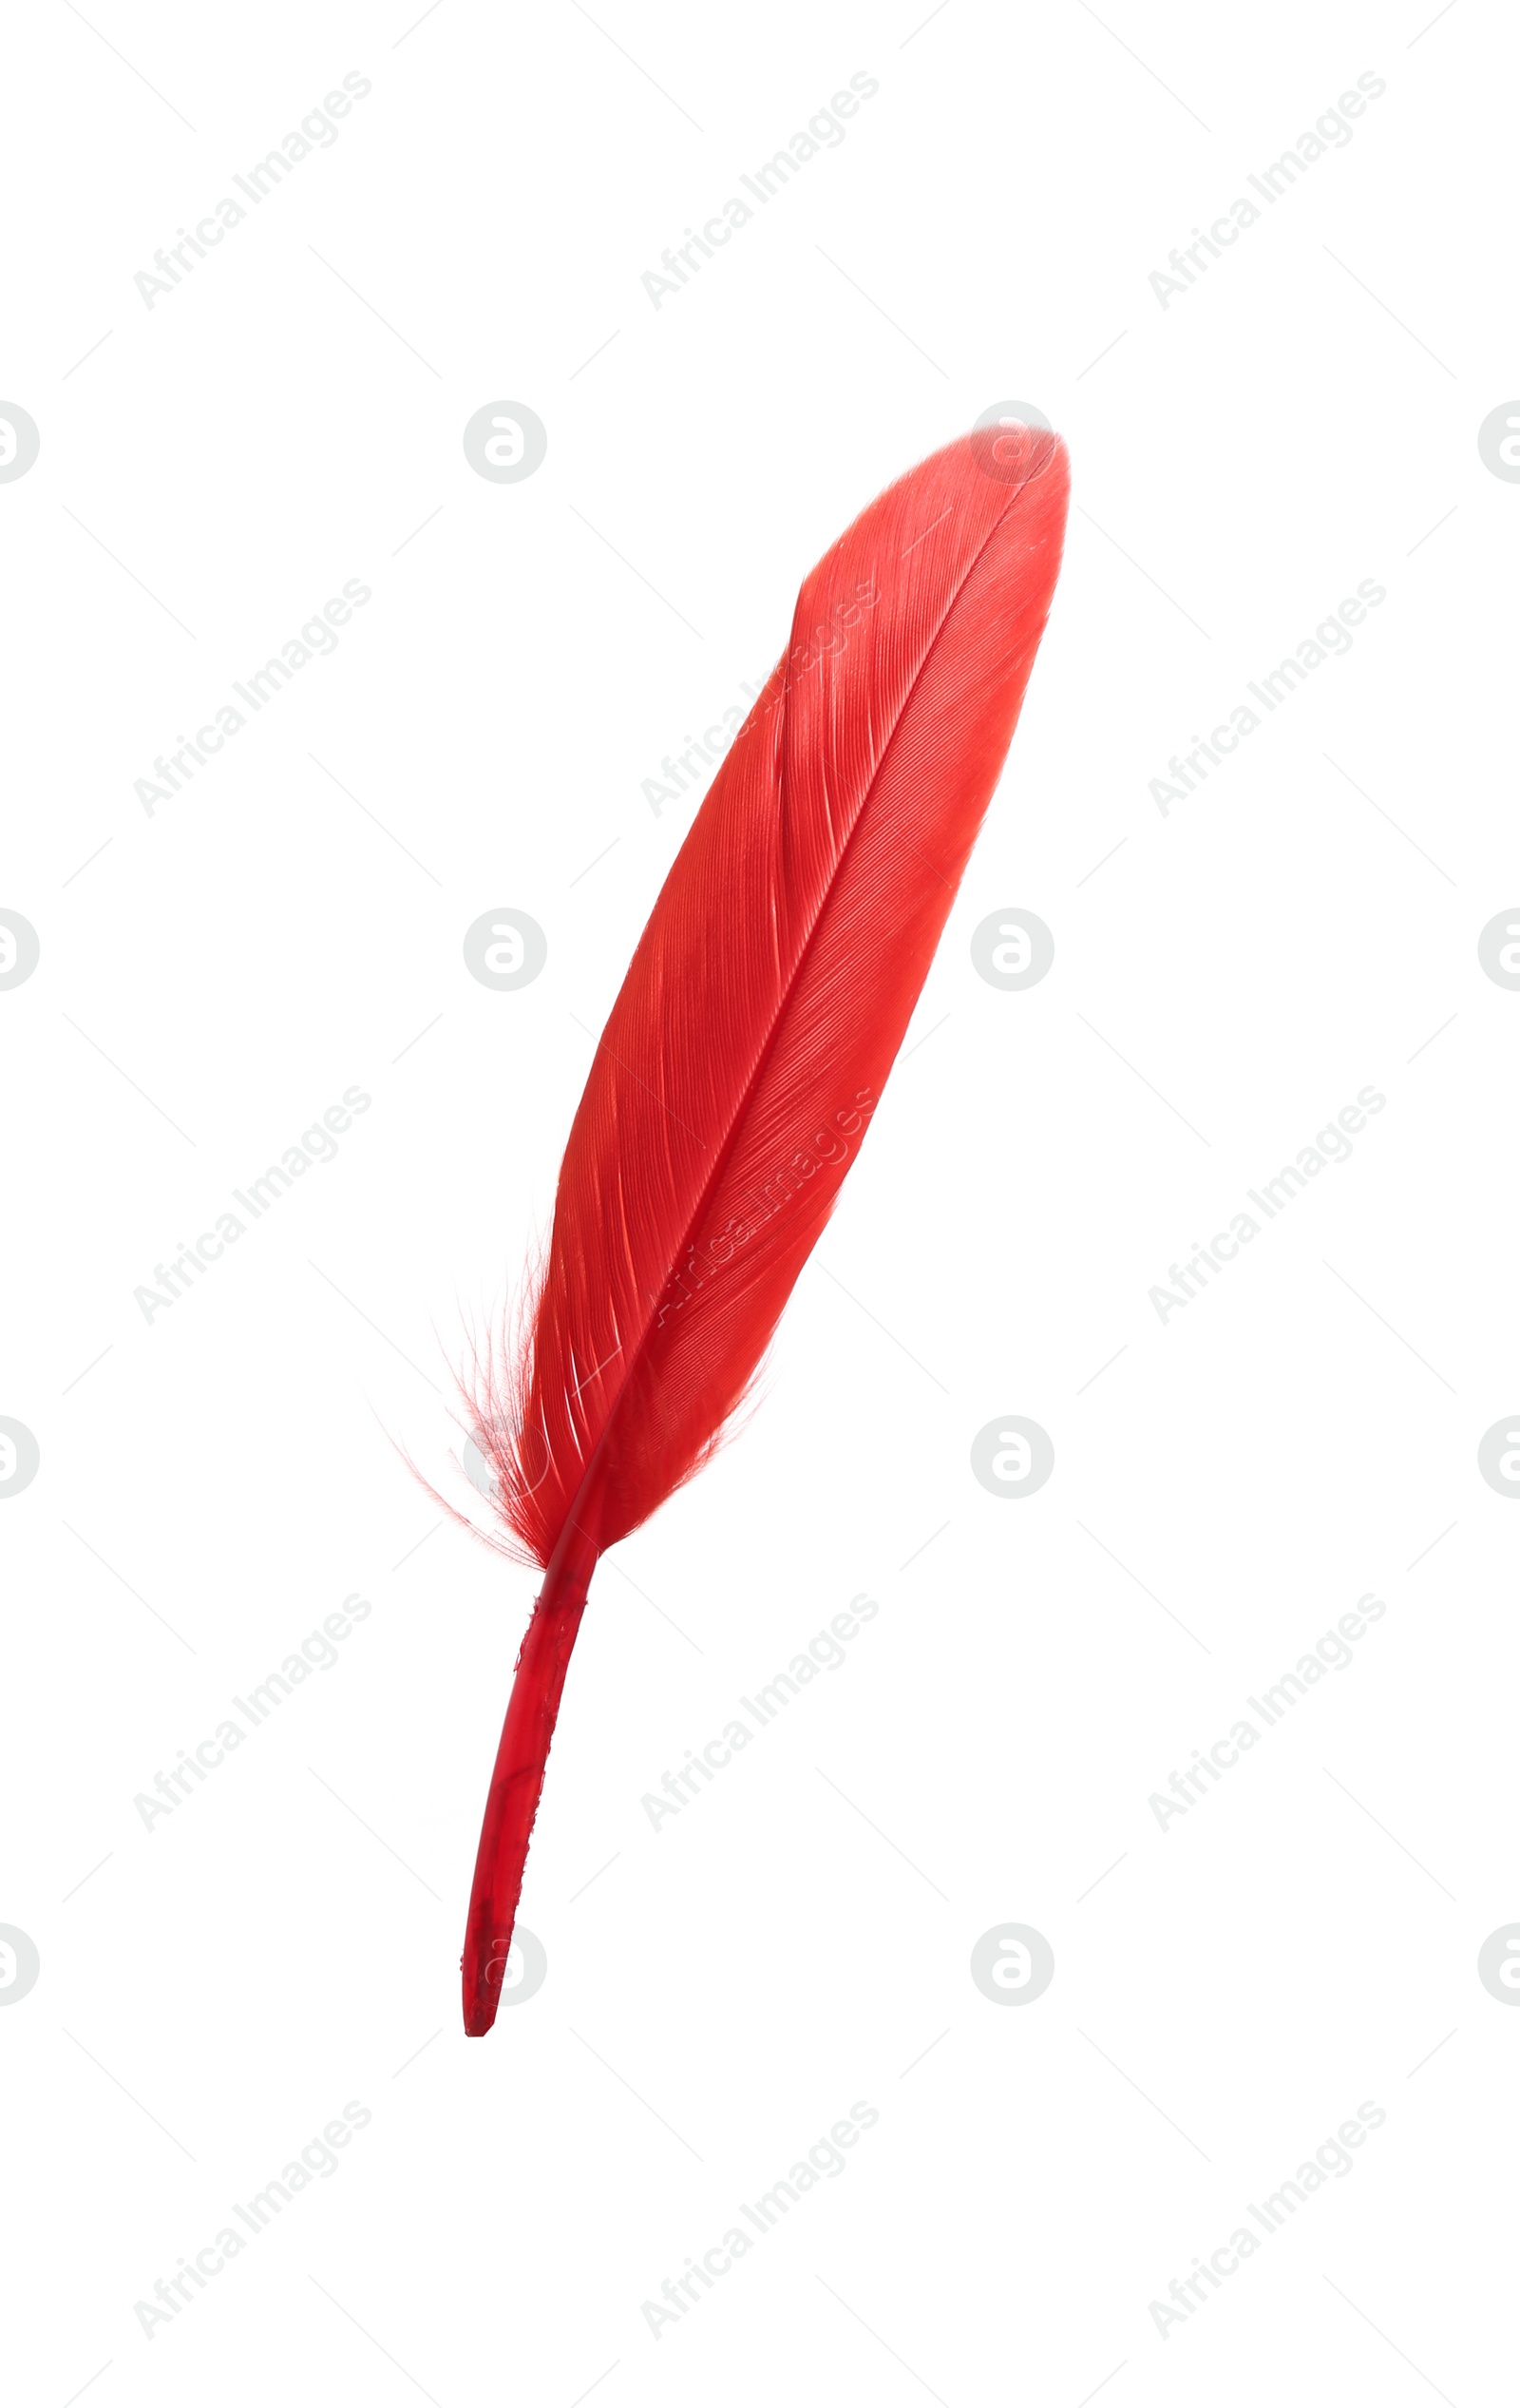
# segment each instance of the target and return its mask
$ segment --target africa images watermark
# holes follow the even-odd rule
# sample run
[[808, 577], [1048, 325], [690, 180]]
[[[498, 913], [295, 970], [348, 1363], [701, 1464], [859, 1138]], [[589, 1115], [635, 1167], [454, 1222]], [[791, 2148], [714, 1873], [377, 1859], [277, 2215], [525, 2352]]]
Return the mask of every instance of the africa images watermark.
[[[1373, 579], [1362, 579], [1354, 597], [1348, 597], [1261, 681], [1247, 680], [1247, 692], [1270, 716], [1330, 657], [1345, 655], [1354, 647], [1351, 631], [1386, 600], [1387, 588]], [[1230, 709], [1228, 723], [1213, 727], [1206, 741], [1194, 732], [1191, 753], [1170, 756], [1167, 776], [1151, 778], [1147, 791], [1163, 817], [1168, 815], [1171, 805], [1189, 796], [1240, 743], [1263, 725], [1263, 717], [1245, 702]]]
[[1276, 1218], [1324, 1167], [1348, 1160], [1354, 1151], [1351, 1139], [1366, 1127], [1367, 1119], [1384, 1110], [1387, 1099], [1370, 1083], [1300, 1151], [1294, 1163], [1284, 1164], [1276, 1175], [1245, 1192], [1264, 1215], [1263, 1222], [1244, 1210], [1234, 1214], [1229, 1230], [1217, 1233], [1206, 1246], [1195, 1243], [1190, 1260], [1181, 1268], [1175, 1261], [1169, 1268], [1170, 1286], [1153, 1284], [1147, 1293], [1163, 1326], [1190, 1301], [1197, 1299], [1211, 1277], [1239, 1256], [1241, 1246], [1253, 1242], [1265, 1222]]
[[249, 1215], [247, 1223], [232, 1211], [223, 1211], [213, 1229], [203, 1233], [190, 1247], [181, 1242], [171, 1265], [156, 1264], [154, 1277], [158, 1285], [141, 1284], [134, 1290], [134, 1298], [150, 1327], [159, 1313], [190, 1291], [194, 1275], [200, 1277], [270, 1209], [311, 1166], [337, 1158], [337, 1138], [352, 1127], [353, 1118], [369, 1111], [372, 1099], [357, 1085], [345, 1089], [340, 1103], [332, 1105], [285, 1151], [278, 1164], [272, 1164], [244, 1190], [234, 1187], [231, 1194]]
[[[686, 749], [677, 755], [667, 754], [661, 761], [659, 774], [641, 781], [641, 794], [656, 817], [660, 815], [666, 803], [674, 801], [691, 789], [703, 785], [702, 767], [715, 768], [744, 724], [747, 710], [739, 704], [732, 704], [724, 711], [721, 721], [704, 728], [700, 741], [689, 733], [682, 739]], [[750, 706], [758, 700], [765, 688], [741, 680], [739, 689]]]
[[663, 251], [660, 271], [646, 271], [639, 280], [656, 312], [667, 296], [674, 296], [701, 268], [703, 258], [710, 259], [823, 148], [837, 148], [846, 140], [846, 121], [857, 115], [862, 102], [871, 100], [880, 90], [879, 81], [862, 69], [851, 76], [848, 89], [835, 92], [828, 106], [816, 110], [804, 132], [800, 132], [751, 175], [740, 174], [738, 181], [753, 198], [754, 205], [735, 196], [721, 203], [721, 213], [709, 219], [699, 233], [688, 225], [686, 243]]
[[257, 2237], [296, 2195], [317, 2179], [328, 2179], [340, 2169], [338, 2151], [373, 2120], [370, 2109], [357, 2100], [351, 2100], [335, 2117], [272, 2180], [246, 2204], [234, 2203], [231, 2220], [196, 2255], [193, 2265], [181, 2255], [178, 2271], [154, 2284], [154, 2300], [136, 2300], [133, 2307], [146, 2341], [154, 2341], [159, 2324], [168, 2325], [198, 2294]]
[[656, 1302], [656, 1328], [690, 1306], [708, 1279], [790, 1204], [823, 1168], [842, 1175], [850, 1154], [849, 1138], [858, 1135], [871, 1116], [878, 1099], [870, 1087], [856, 1090], [853, 1103], [838, 1109], [811, 1133], [797, 1132], [804, 1138], [765, 1179], [752, 1182], [745, 1196], [746, 1212], [731, 1215], [722, 1229], [708, 1232], [688, 1246], [684, 1260], [672, 1271]]
[[724, 1768], [786, 1709], [822, 1671], [839, 1671], [846, 1661], [845, 1648], [880, 1611], [879, 1602], [864, 1593], [857, 1593], [849, 1606], [833, 1616], [826, 1631], [821, 1631], [770, 1682], [737, 1701], [748, 1719], [734, 1718], [699, 1751], [688, 1750], [685, 1764], [674, 1774], [666, 1770], [662, 1783], [663, 1795], [647, 1791], [639, 1801], [656, 1835], [665, 1822], [690, 1805]]
[[[371, 599], [371, 587], [352, 578], [280, 649], [245, 681], [234, 680], [233, 691], [253, 714], [259, 713], [312, 659], [332, 653], [339, 647], [336, 631]], [[248, 721], [235, 704], [218, 706], [214, 723], [200, 727], [193, 741], [180, 733], [176, 752], [156, 757], [152, 775], [136, 779], [133, 793], [150, 818], [159, 803], [170, 800]]]
[[1358, 76], [1356, 89], [1340, 93], [1338, 106], [1321, 112], [1312, 132], [1306, 132], [1261, 175], [1247, 174], [1245, 181], [1261, 198], [1262, 206], [1243, 196], [1228, 204], [1228, 214], [1214, 220], [1206, 233], [1195, 225], [1193, 244], [1171, 250], [1167, 270], [1152, 271], [1148, 282], [1163, 312], [1174, 296], [1186, 293], [1208, 268], [1209, 258], [1218, 259], [1326, 153], [1327, 148], [1345, 148], [1354, 138], [1351, 121], [1365, 115], [1369, 101], [1378, 100], [1387, 90], [1386, 81], [1368, 69]]
[[880, 2121], [879, 2111], [861, 2099], [795, 2165], [752, 2205], [742, 2203], [739, 2212], [751, 2229], [735, 2222], [703, 2256], [700, 2264], [688, 2256], [686, 2273], [664, 2281], [660, 2289], [667, 2305], [646, 2299], [640, 2307], [654, 2341], [660, 2341], [664, 2325], [675, 2323], [743, 2257], [822, 2179], [835, 2179], [848, 2168], [844, 2151], [854, 2146], [863, 2133]]
[[1206, 1752], [1195, 1749], [1191, 1766], [1185, 1772], [1171, 1772], [1168, 1793], [1152, 1792], [1147, 1802], [1164, 1837], [1171, 1821], [1189, 1812], [1207, 1795], [1209, 1783], [1216, 1784], [1331, 1671], [1343, 1672], [1354, 1663], [1353, 1646], [1388, 1612], [1385, 1602], [1369, 1591], [1358, 1599], [1357, 1606], [1340, 1615], [1334, 1631], [1327, 1632], [1299, 1659], [1296, 1669], [1286, 1672], [1260, 1697], [1252, 1694], [1245, 1701], [1256, 1720], [1244, 1715]]
[[342, 88], [326, 93], [322, 105], [307, 112], [298, 130], [286, 135], [279, 145], [243, 174], [234, 174], [231, 180], [246, 198], [247, 206], [230, 197], [219, 200], [191, 233], [183, 225], [177, 230], [180, 239], [155, 252], [154, 269], [136, 272], [133, 284], [150, 313], [159, 297], [170, 294], [194, 269], [196, 258], [205, 259], [213, 249], [315, 148], [329, 148], [339, 139], [337, 123], [373, 89], [369, 78], [352, 70], [342, 79]]
[[1260, 2230], [1244, 2223], [1210, 2256], [1206, 2265], [1195, 2255], [1192, 2274], [1172, 2281], [1168, 2289], [1173, 2305], [1155, 2300], [1148, 2303], [1151, 2319], [1163, 2342], [1170, 2339], [1170, 2326], [1182, 2324], [1208, 2301], [1210, 2285], [1214, 2292], [1283, 2225], [1329, 2178], [1343, 2179], [1356, 2169], [1351, 2152], [1387, 2120], [1385, 2109], [1367, 2099], [1339, 2127], [1337, 2135], [1322, 2142], [1313, 2155], [1259, 2206], [1249, 2203], [1246, 2211]]
[[177, 1765], [167, 1773], [158, 1770], [154, 1792], [137, 1792], [132, 1802], [150, 1837], [158, 1820], [170, 1814], [195, 1793], [195, 1784], [202, 1783], [316, 1671], [331, 1671], [339, 1663], [338, 1645], [352, 1635], [355, 1625], [370, 1617], [372, 1604], [357, 1592], [351, 1594], [284, 1660], [280, 1670], [271, 1672], [245, 1696], [234, 1695], [230, 1701], [239, 1718], [227, 1717], [191, 1751], [181, 1749]]
[[701, 782], [700, 771], [691, 771], [694, 754], [699, 762], [714, 768], [736, 738], [753, 736], [804, 677], [820, 671], [826, 659], [847, 649], [851, 633], [881, 600], [881, 589], [874, 571], [832, 602], [827, 619], [817, 621], [809, 631], [794, 635], [788, 654], [763, 686], [755, 687], [741, 679], [740, 690], [755, 707], [765, 703], [758, 717], [747, 716], [736, 703], [726, 709], [721, 723], [705, 728], [700, 744], [688, 734], [684, 739], [687, 750], [674, 759], [667, 754], [661, 764], [662, 777], [642, 780], [641, 793], [656, 817], [666, 805]]

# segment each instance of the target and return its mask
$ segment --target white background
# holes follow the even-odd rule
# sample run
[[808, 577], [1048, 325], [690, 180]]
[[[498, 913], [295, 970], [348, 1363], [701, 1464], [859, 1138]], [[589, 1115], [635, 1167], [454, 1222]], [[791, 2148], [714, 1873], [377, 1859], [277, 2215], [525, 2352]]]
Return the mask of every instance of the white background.
[[[5, 1554], [2, 1921], [36, 1941], [41, 1979], [5, 2012], [7, 2391], [19, 2401], [494, 2400], [1084, 2402], [1493, 2399], [1512, 2378], [1510, 2151], [1520, 2020], [1478, 1983], [1478, 1945], [1516, 1914], [1514, 1512], [1477, 1474], [1478, 1439], [1515, 1405], [1514, 996], [1481, 973], [1477, 931], [1520, 894], [1512, 767], [1515, 512], [1475, 430], [1520, 385], [1513, 314], [1513, 24], [1497, 6], [1184, 7], [808, 6], [487, 9], [473, 0], [221, 12], [97, 0], [28, 10], [9, 35], [5, 394], [41, 428], [38, 464], [1, 490], [7, 907], [39, 929], [41, 966], [0, 999], [9, 1150], [3, 1411], [36, 1432], [41, 1473], [0, 1507]], [[1007, 772], [870, 1140], [788, 1311], [750, 1429], [600, 1571], [569, 1686], [522, 1906], [550, 1974], [480, 2045], [460, 2036], [457, 1965], [479, 1815], [533, 1582], [443, 1523], [396, 1448], [462, 1500], [447, 1387], [465, 1323], [500, 1309], [545, 1216], [591, 1045], [694, 804], [651, 812], [640, 781], [770, 669], [802, 573], [880, 486], [1008, 395], [1036, 402], [1071, 441], [1074, 500], [1064, 575]], [[1147, 786], [1365, 579], [1387, 602], [1206, 784], [1163, 817]], [[372, 1109], [185, 1297], [146, 1323], [132, 1292], [353, 1084]], [[343, 638], [151, 817], [133, 787], [350, 579], [372, 588]], [[881, 1613], [748, 1751], [656, 1834], [639, 1801], [863, 1590]], [[1163, 1325], [1147, 1292], [1368, 1084], [1387, 1107], [1223, 1275]], [[639, 279], [861, 69], [881, 89], [796, 181], [657, 312]], [[147, 2340], [133, 2310], [352, 2099], [371, 2111], [340, 2164]], [[1147, 1803], [1370, 1590], [1388, 1613], [1259, 1748], [1164, 1832]], [[132, 1803], [355, 1590], [374, 1611], [263, 1729], [149, 1832]], [[640, 2309], [860, 2100], [880, 2113], [847, 2162], [656, 2340]], [[150, 310], [132, 280], [352, 69], [373, 89], [282, 186]], [[1164, 310], [1147, 279], [1370, 69], [1387, 92], [1205, 277]], [[1387, 2121], [1282, 2231], [1165, 2339], [1148, 2309], [1367, 2100]], [[515, 995], [469, 979], [465, 927], [510, 905], [545, 927], [548, 968]], [[975, 1484], [971, 1438], [1008, 1412], [1050, 1430], [1055, 1475], [1021, 1502]], [[972, 1944], [1009, 1920], [1048, 1936], [1055, 1980], [1018, 2013], [973, 1987]], [[1054, 930], [1054, 969], [1022, 995], [976, 976], [970, 930], [1015, 905]], [[547, 461], [517, 486], [470, 472], [464, 423], [502, 396], [543, 418]]]

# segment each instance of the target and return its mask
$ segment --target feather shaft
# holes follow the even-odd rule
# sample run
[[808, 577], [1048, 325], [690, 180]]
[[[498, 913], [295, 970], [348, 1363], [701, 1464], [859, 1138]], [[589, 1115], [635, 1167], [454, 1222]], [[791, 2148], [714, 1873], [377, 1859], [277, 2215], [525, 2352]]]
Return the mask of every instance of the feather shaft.
[[482, 2036], [492, 2028], [501, 1997], [529, 1844], [571, 1655], [581, 1622], [594, 1556], [577, 1532], [576, 1544], [556, 1558], [547, 1575], [521, 1647], [483, 1822], [461, 1963], [466, 2036]]

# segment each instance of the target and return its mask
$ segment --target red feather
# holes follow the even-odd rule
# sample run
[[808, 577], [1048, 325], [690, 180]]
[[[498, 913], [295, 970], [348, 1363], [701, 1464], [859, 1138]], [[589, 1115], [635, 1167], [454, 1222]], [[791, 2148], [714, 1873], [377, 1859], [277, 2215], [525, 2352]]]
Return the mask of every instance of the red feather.
[[1056, 582], [1069, 490], [1065, 448], [1048, 432], [997, 427], [963, 438], [914, 468], [868, 506], [802, 584], [788, 646], [723, 764], [669, 873], [607, 1022], [569, 1136], [537, 1304], [503, 1371], [486, 1366], [475, 1411], [510, 1534], [547, 1573], [523, 1643], [484, 1821], [463, 1959], [466, 2032], [481, 2035], [494, 2020], [549, 1745], [592, 1572], [599, 1554], [636, 1527], [705, 1462], [750, 1385], [791, 1290], [832, 1208], [898, 1051], [1007, 752]]

